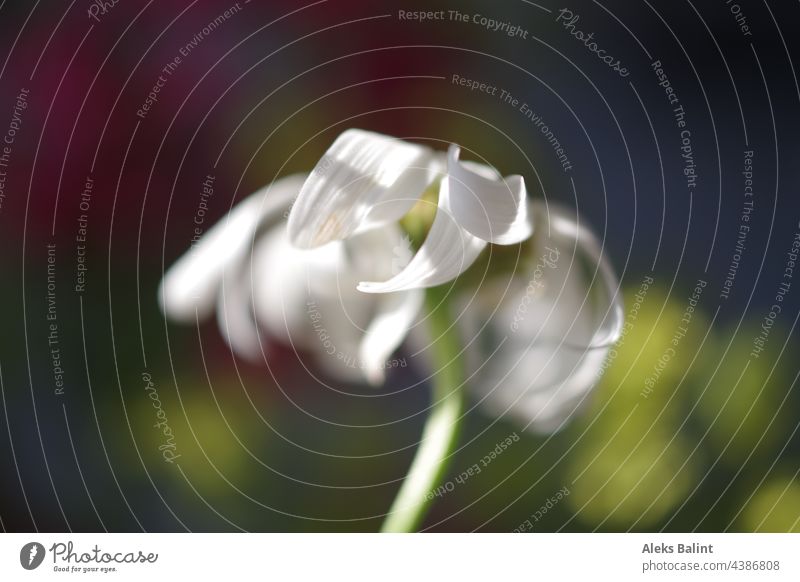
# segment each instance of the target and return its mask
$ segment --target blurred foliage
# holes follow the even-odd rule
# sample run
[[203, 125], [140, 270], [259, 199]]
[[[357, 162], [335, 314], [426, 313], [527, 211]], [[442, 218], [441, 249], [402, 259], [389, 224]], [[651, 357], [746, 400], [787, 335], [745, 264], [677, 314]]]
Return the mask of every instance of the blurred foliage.
[[797, 472], [792, 476], [786, 476], [769, 480], [757, 490], [744, 508], [741, 526], [743, 531], [769, 532], [789, 532], [800, 533], [800, 485], [797, 481]]
[[[671, 530], [800, 531], [800, 485], [796, 478], [800, 452], [796, 438], [798, 399], [793, 387], [797, 343], [776, 325], [770, 336], [770, 346], [756, 359], [749, 356], [758, 328], [749, 320], [711, 325], [712, 317], [698, 308], [688, 331], [649, 392], [644, 383], [673, 337], [687, 299], [653, 286], [614, 353], [584, 413], [562, 432], [547, 437], [523, 433], [519, 427], [472, 410], [446, 480], [452, 481], [492, 451], [497, 443], [515, 433], [520, 439], [475, 475], [436, 500], [424, 527], [439, 531], [512, 531], [529, 518], [535, 531], [580, 531]], [[213, 324], [202, 329], [213, 387], [188, 351], [171, 355], [180, 384], [176, 389], [165, 355], [153, 356], [153, 379], [181, 455], [180, 470], [164, 461], [158, 449], [162, 442], [152, 401], [145, 395], [138, 366], [121, 368], [122, 385], [95, 383], [93, 391], [99, 424], [79, 421], [80, 400], [69, 403], [68, 412], [78, 460], [106, 528], [137, 529], [122, 503], [121, 490], [146, 529], [181, 530], [177, 515], [187, 528], [199, 530], [334, 531], [376, 531], [412, 458], [428, 395], [424, 382], [405, 392], [403, 388], [420, 379], [413, 367], [393, 372], [382, 392], [354, 386], [340, 394], [313, 383], [293, 366], [274, 371], [287, 394], [281, 393], [265, 368], [239, 365], [238, 376]], [[80, 480], [75, 479], [71, 448], [65, 448], [53, 466], [71, 524], [77, 530], [97, 529]], [[27, 492], [32, 506], [47, 507], [53, 521], [59, 510], [45, 505], [52, 495], [44, 472]], [[30, 399], [21, 381], [6, 375], [5, 399], [13, 405]], [[95, 374], [113, 374], [113, 358], [99, 358], [109, 346], [99, 346], [88, 355]], [[39, 422], [57, 432], [64, 415], [60, 407], [39, 407]], [[139, 346], [135, 334], [121, 334], [118, 353], [135, 353]], [[197, 330], [174, 328], [175, 345], [196, 343]], [[535, 520], [531, 519], [563, 487], [570, 493]], [[22, 506], [4, 510], [3, 519], [26, 520]], [[10, 420], [15, 436], [33, 420], [22, 416]], [[98, 444], [98, 429], [108, 444], [109, 464]], [[14, 478], [5, 480], [5, 500], [13, 496]], [[39, 442], [33, 435], [16, 437], [15, 444]], [[626, 309], [633, 307], [635, 287], [626, 292]], [[330, 425], [313, 420], [310, 411], [336, 422]], [[59, 523], [43, 521], [38, 513], [40, 527], [56, 530]], [[111, 465], [119, 485], [104, 475]], [[76, 400], [81, 390], [74, 383], [69, 390]], [[123, 397], [129, 430], [119, 404]]]
[[[684, 298], [668, 297], [665, 289], [651, 288], [620, 344], [596, 392], [588, 414], [569, 429], [578, 446], [568, 459], [567, 482], [574, 482], [574, 494], [566, 500], [581, 522], [591, 529], [628, 530], [651, 530], [713, 516], [718, 525], [707, 524], [712, 530], [727, 527], [749, 491], [746, 480], [728, 469], [744, 468], [747, 463], [771, 462], [783, 454], [776, 446], [786, 444], [793, 427], [789, 423], [787, 389], [791, 384], [791, 362], [774, 349], [748, 362], [754, 330], [749, 325], [737, 331], [731, 324], [709, 328], [710, 318], [700, 310], [695, 311], [685, 337], [681, 337], [669, 362], [663, 366], [650, 390], [646, 390], [645, 379], [656, 377], [656, 365], [669, 346], [686, 307]], [[626, 306], [633, 306], [635, 288], [626, 293]], [[699, 499], [710, 500], [701, 514], [696, 514]]]
[[[673, 356], [660, 372], [651, 390], [646, 390], [645, 379], [655, 377], [655, 367], [664, 354], [683, 316], [684, 308], [677, 300], [668, 299], [664, 289], [650, 288], [633, 322], [629, 318], [624, 338], [610, 354], [613, 361], [606, 371], [594, 396], [591, 409], [583, 421], [573, 426], [579, 446], [569, 462], [570, 481], [575, 481], [575, 494], [567, 499], [582, 521], [597, 527], [649, 529], [660, 523], [690, 492], [699, 474], [698, 461], [686, 436], [679, 431], [685, 414], [688, 372], [708, 329], [708, 322], [700, 312], [695, 312], [685, 336], [680, 338]], [[634, 305], [633, 293], [627, 293], [626, 305]]]
[[[701, 369], [695, 384], [698, 405], [695, 410], [698, 422], [707, 427], [709, 444], [725, 463], [733, 468], [738, 467], [755, 455], [773, 458], [790, 425], [787, 388], [792, 383], [785, 357], [778, 363], [776, 348], [764, 353], [757, 359], [749, 358], [753, 338], [759, 334], [757, 328], [748, 322], [738, 332], [730, 325], [717, 332], [718, 340], [710, 346], [709, 364]], [[797, 348], [790, 343], [787, 348]]]

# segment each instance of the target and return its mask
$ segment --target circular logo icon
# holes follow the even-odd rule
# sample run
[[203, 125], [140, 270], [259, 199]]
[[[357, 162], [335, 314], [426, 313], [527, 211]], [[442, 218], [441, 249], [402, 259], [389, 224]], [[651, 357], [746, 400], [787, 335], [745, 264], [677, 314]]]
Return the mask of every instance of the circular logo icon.
[[30, 542], [23, 546], [20, 552], [20, 562], [23, 568], [27, 570], [33, 570], [40, 566], [45, 557], [45, 549], [43, 545], [37, 542]]

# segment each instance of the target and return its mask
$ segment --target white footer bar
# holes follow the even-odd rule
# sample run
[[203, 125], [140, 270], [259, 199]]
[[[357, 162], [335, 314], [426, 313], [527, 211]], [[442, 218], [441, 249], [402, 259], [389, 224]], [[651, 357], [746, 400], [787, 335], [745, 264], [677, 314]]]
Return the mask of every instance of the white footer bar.
[[249, 580], [404, 581], [415, 580], [499, 581], [504, 580], [754, 580], [800, 580], [800, 534], [426, 534], [404, 535], [350, 534], [5, 534], [0, 535], [0, 580], [171, 580], [192, 575], [206, 581], [220, 576], [232, 581]]

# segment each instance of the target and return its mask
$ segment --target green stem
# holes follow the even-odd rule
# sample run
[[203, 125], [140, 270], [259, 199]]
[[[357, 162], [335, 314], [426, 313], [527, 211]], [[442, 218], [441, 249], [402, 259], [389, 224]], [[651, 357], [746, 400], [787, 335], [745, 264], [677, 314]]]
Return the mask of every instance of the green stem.
[[433, 492], [446, 474], [446, 470], [455, 445], [463, 406], [464, 371], [460, 355], [461, 348], [458, 335], [449, 315], [446, 298], [447, 287], [426, 290], [426, 303], [431, 334], [434, 369], [432, 379], [433, 383], [431, 411], [424, 428], [419, 446], [408, 473], [388, 514], [382, 528], [382, 532], [411, 532], [416, 530], [423, 519], [433, 497]]

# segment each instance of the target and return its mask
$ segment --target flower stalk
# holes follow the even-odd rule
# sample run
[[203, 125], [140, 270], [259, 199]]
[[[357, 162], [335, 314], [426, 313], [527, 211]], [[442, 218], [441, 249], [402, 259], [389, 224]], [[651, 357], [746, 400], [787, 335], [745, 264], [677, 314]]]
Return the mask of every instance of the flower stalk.
[[395, 499], [382, 527], [382, 532], [412, 532], [417, 530], [429, 507], [433, 497], [432, 492], [445, 475], [457, 441], [463, 409], [464, 366], [462, 361], [460, 340], [448, 312], [447, 285], [426, 290], [426, 301], [432, 344], [430, 351], [435, 370], [432, 377], [432, 400], [431, 411], [422, 433], [420, 444], [407, 475]]

